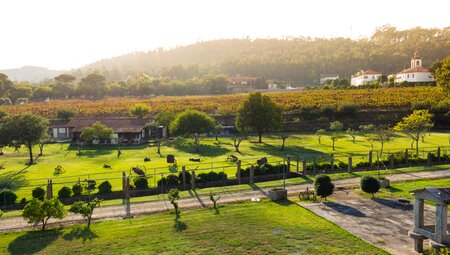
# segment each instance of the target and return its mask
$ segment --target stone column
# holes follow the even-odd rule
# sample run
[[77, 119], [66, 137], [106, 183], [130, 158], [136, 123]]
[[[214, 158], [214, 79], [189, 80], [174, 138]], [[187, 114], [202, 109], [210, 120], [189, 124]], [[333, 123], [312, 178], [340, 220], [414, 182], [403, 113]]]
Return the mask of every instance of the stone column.
[[414, 199], [414, 231], [417, 232], [418, 230], [418, 228], [422, 228], [424, 225], [424, 203], [423, 199], [415, 198]]
[[316, 173], [316, 169], [317, 165], [316, 167], [316, 161], [314, 157], [313, 164], [313, 175], [317, 174]]
[[195, 189], [195, 171], [192, 171], [191, 180], [191, 189]]
[[369, 158], [370, 170], [373, 170], [373, 153], [371, 150], [369, 153]]
[[436, 222], [435, 231], [437, 242], [442, 243], [445, 241], [445, 237], [447, 233], [447, 216], [448, 206], [446, 205], [436, 204]]
[[334, 157], [332, 154], [330, 161], [331, 168], [331, 172], [334, 172]]
[[53, 197], [52, 181], [51, 179], [48, 179], [47, 187], [46, 198], [48, 199], [52, 199]]
[[406, 164], [408, 164], [408, 159], [409, 155], [408, 150], [407, 148], [405, 151], [405, 157], [404, 155], [405, 163]]
[[182, 179], [183, 189], [186, 190], [187, 188], [186, 172], [186, 167], [184, 166], [182, 166]]
[[431, 165], [432, 163], [431, 153], [429, 152], [428, 151], [427, 158], [427, 165]]
[[390, 163], [390, 168], [393, 169], [394, 167], [394, 156], [392, 153], [389, 157]]
[[441, 149], [439, 146], [437, 150], [437, 156], [439, 164], [441, 161]]
[[307, 176], [307, 165], [306, 160], [302, 160], [302, 165], [303, 175], [306, 176]]
[[250, 168], [250, 173], [249, 184], [253, 184], [254, 182], [254, 173], [255, 167], [252, 165]]
[[238, 181], [239, 186], [241, 183], [241, 160], [238, 160], [237, 163], [237, 170], [236, 174]]
[[348, 157], [348, 172], [352, 172], [352, 157], [350, 157], [352, 156]]
[[287, 170], [286, 168], [287, 172], [290, 172], [290, 165], [291, 157], [289, 156], [287, 156]]

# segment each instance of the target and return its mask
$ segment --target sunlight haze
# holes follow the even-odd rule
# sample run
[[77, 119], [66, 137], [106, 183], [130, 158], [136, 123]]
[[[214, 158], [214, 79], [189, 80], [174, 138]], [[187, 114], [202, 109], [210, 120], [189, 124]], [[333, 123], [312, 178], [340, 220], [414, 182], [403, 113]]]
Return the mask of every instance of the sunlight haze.
[[64, 0], [60, 1], [44, 0], [39, 1], [5, 0], [0, 3], [1, 12], [0, 19], [3, 34], [0, 52], [0, 69], [16, 68], [28, 65], [41, 66], [58, 70], [76, 68], [99, 60], [137, 51], [146, 51], [161, 47], [165, 49], [207, 40], [227, 38], [273, 38], [308, 36], [313, 37], [350, 37], [354, 39], [370, 36], [377, 27], [387, 24], [403, 29], [419, 26], [429, 28], [435, 27], [442, 28], [450, 25], [450, 17], [448, 13], [450, 3], [446, 1], [379, 1], [375, 2], [349, 1], [241, 1], [234, 0], [220, 1], [126, 1], [114, 0], [110, 1]]

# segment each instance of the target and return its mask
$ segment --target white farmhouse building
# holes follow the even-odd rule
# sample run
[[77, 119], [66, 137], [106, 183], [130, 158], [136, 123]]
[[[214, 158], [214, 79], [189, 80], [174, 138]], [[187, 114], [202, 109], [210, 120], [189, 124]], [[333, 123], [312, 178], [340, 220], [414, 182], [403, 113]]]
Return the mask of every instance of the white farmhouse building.
[[362, 70], [356, 73], [357, 74], [352, 75], [351, 81], [351, 85], [356, 86], [358, 86], [370, 83], [370, 82], [374, 82], [379, 80], [382, 75], [382, 74], [372, 70], [365, 70], [367, 71]]
[[411, 67], [402, 71], [396, 75], [395, 82], [396, 83], [410, 82], [413, 83], [430, 82], [434, 82], [434, 78], [430, 71], [422, 66], [422, 61], [418, 55], [416, 51], [411, 61]]

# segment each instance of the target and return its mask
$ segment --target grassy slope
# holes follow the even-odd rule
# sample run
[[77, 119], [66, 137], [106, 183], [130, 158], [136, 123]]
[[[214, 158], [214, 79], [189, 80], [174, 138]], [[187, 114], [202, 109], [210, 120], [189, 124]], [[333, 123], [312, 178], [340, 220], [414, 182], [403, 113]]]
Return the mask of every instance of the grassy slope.
[[[108, 178], [116, 190], [120, 188], [121, 171], [128, 171], [132, 165], [145, 165], [149, 173], [169, 171], [165, 158], [156, 154], [156, 149], [153, 145], [129, 146], [122, 149], [122, 155], [118, 159], [115, 147], [89, 148], [83, 150], [83, 155], [78, 158], [76, 148], [70, 147], [66, 144], [61, 145], [53, 144], [44, 147], [44, 155], [37, 160], [38, 164], [28, 167], [23, 164], [27, 161], [28, 154], [25, 148], [16, 153], [11, 149], [5, 149], [5, 155], [0, 157], [0, 163], [6, 161], [6, 169], [0, 170], [0, 183], [9, 181], [18, 188], [22, 186], [45, 185], [47, 178], [53, 178], [54, 183], [65, 183], [54, 187], [55, 192], [63, 185], [71, 186], [78, 178], [82, 180], [87, 178], [96, 179], [98, 183]], [[328, 158], [332, 152], [330, 139], [326, 136], [322, 137], [322, 144], [318, 144], [316, 136], [308, 134], [295, 134], [286, 140], [286, 151], [280, 151], [280, 139], [274, 136], [265, 137], [262, 144], [258, 144], [255, 137], [250, 137], [250, 140], [243, 141], [240, 149], [244, 153], [240, 156], [244, 163], [254, 163], [256, 158], [263, 156], [269, 156], [269, 162], [281, 161], [286, 154], [292, 155], [294, 160], [298, 154], [300, 159], [316, 157]], [[178, 165], [188, 165], [186, 169], [204, 168], [208, 171], [213, 168], [217, 171], [225, 170], [229, 177], [234, 177], [236, 167], [225, 161], [226, 156], [233, 153], [232, 141], [228, 138], [220, 138], [218, 142], [211, 138], [205, 138], [202, 142], [201, 154], [195, 154], [189, 140], [183, 140], [164, 145], [161, 150], [163, 155], [174, 154], [178, 161]], [[348, 137], [336, 142], [336, 159], [346, 162], [347, 152], [354, 155], [354, 163], [363, 160], [367, 161], [367, 155], [371, 145], [360, 135], [354, 145]], [[449, 133], [431, 133], [420, 146], [427, 147], [446, 146], [448, 143]], [[385, 151], [403, 149], [410, 147], [410, 140], [400, 135], [392, 142], [385, 145]], [[30, 197], [32, 187], [18, 189], [19, 197]], [[58, 165], [62, 165], [66, 172], [58, 176], [53, 176], [54, 168]], [[201, 157], [202, 164], [193, 163], [188, 160], [192, 157]], [[103, 164], [110, 164], [114, 169], [104, 169]], [[152, 162], [143, 162], [144, 157], [150, 157]], [[150, 185], [154, 185], [155, 179], [149, 179]], [[375, 149], [379, 148], [379, 144], [375, 143]], [[39, 151], [35, 148], [35, 155]]]
[[37, 232], [25, 232], [0, 234], [0, 254], [72, 254], [76, 252], [81, 254], [259, 254], [386, 254], [386, 253], [366, 243], [338, 227], [290, 201], [283, 202], [279, 204], [265, 201], [258, 203], [247, 203], [220, 207], [220, 214], [216, 214], [210, 209], [206, 209], [182, 212], [182, 216], [176, 226], [173, 214], [164, 213], [127, 220], [98, 222], [92, 225], [92, 232], [78, 226], [57, 230], [51, 230], [44, 234]]

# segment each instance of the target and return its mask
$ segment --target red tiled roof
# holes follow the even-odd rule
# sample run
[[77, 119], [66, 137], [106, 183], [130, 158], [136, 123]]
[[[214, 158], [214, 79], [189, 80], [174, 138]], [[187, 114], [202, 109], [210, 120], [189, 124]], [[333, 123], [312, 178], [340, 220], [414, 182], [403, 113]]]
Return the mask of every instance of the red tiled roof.
[[401, 73], [412, 73], [425, 72], [429, 72], [429, 70], [425, 68], [421, 67], [416, 67], [412, 68], [406, 69], [400, 72]]
[[148, 117], [143, 119], [131, 118], [105, 118], [89, 117], [84, 118], [78, 118], [70, 120], [65, 126], [71, 128], [71, 132], [80, 132], [86, 127], [91, 126], [97, 121], [110, 128], [112, 128], [115, 133], [137, 133], [141, 131], [149, 121]]

